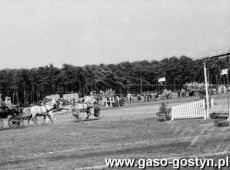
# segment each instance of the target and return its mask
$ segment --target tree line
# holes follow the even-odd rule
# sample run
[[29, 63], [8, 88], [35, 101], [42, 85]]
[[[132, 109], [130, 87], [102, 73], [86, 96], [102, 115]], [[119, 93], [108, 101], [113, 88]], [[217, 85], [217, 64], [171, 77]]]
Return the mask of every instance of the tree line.
[[[82, 94], [86, 94], [93, 90], [100, 91], [98, 90], [112, 89], [116, 91], [116, 93], [123, 94], [133, 89], [129, 87], [137, 87], [140, 92], [145, 91], [147, 87], [165, 86], [173, 90], [180, 88], [186, 83], [191, 82], [204, 82], [203, 65], [203, 60], [195, 60], [186, 56], [182, 56], [178, 58], [176, 57], [166, 58], [159, 61], [154, 60], [150, 61], [122, 62], [118, 64], [114, 64], [86, 65], [82, 67], [68, 64], [63, 64], [62, 68], [55, 67], [51, 64], [43, 67], [28, 69], [6, 69], [0, 70], [0, 93], [6, 96], [10, 96], [14, 103], [31, 103], [39, 101], [49, 94], [60, 94], [77, 92]], [[210, 84], [219, 84], [224, 82], [228, 79], [220, 75], [221, 69], [228, 68], [229, 65], [228, 58], [216, 61], [207, 61], [208, 77]], [[159, 84], [158, 79], [162, 77], [166, 77], [166, 82]]]

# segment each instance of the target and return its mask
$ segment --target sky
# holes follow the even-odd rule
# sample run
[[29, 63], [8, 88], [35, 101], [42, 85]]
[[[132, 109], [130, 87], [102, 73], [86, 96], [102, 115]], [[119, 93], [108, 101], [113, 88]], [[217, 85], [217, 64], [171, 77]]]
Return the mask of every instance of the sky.
[[113, 63], [114, 64], [126, 61], [130, 62], [144, 60], [159, 60], [168, 57], [185, 55], [194, 58], [198, 57], [222, 50], [230, 49], [230, 0], [19, 0], [0, 0], [0, 69], [9, 68], [30, 68], [53, 64], [58, 67], [65, 63], [80, 66], [88, 64], [98, 64], [102, 63], [107, 64]]

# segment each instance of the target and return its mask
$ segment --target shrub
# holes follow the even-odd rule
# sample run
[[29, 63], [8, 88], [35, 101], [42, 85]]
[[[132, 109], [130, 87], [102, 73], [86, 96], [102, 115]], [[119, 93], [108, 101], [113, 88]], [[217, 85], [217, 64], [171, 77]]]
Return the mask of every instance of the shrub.
[[167, 103], [162, 102], [164, 103], [161, 103], [159, 110], [160, 111], [155, 114], [158, 116], [158, 120], [161, 121], [163, 121], [170, 120], [170, 116], [171, 108], [168, 108], [166, 104]]

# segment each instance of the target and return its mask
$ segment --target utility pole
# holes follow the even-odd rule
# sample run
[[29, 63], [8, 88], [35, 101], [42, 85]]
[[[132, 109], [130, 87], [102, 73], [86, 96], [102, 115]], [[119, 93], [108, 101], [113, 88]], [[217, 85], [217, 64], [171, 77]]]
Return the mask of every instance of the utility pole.
[[227, 78], [227, 87], [228, 101], [228, 113], [229, 117], [228, 115], [228, 121], [230, 117], [230, 113], [229, 100], [229, 57], [227, 56], [228, 63], [227, 76], [226, 74]]
[[[209, 57], [204, 58], [204, 69], [205, 85], [206, 94], [207, 106], [207, 114], [206, 118], [210, 117], [209, 116], [209, 103], [208, 88], [207, 74], [206, 71], [206, 59], [213, 60], [213, 59], [217, 59], [229, 57], [230, 53], [230, 50], [226, 50], [226, 51], [219, 53], [216, 54]], [[229, 115], [227, 120], [230, 121], [230, 115]], [[221, 82], [221, 78], [220, 76], [220, 80]], [[230, 113], [230, 108], [229, 111]], [[220, 67], [219, 68], [220, 70]]]
[[205, 119], [209, 118], [209, 102], [208, 87], [207, 75], [206, 64], [206, 60], [204, 60], [204, 71], [205, 85], [206, 98], [207, 110], [206, 114]]

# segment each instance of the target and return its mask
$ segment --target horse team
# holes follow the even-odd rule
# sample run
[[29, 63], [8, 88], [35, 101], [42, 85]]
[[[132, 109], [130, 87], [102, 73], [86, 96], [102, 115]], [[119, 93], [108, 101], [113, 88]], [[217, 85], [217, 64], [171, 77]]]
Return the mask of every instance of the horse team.
[[[38, 121], [37, 117], [40, 116], [44, 117], [44, 124], [47, 119], [49, 119], [53, 125], [54, 121], [54, 112], [58, 110], [62, 110], [65, 109], [64, 103], [62, 100], [58, 99], [59, 100], [53, 99], [49, 100], [47, 100], [43, 101], [40, 105], [30, 106], [32, 107], [27, 107], [20, 109], [20, 113], [17, 114], [19, 114], [27, 119], [29, 124], [31, 119], [36, 125]], [[94, 104], [96, 103], [96, 99], [92, 96], [86, 96], [85, 99], [85, 101], [81, 103], [73, 102], [70, 105], [70, 109], [69, 107], [68, 112], [69, 114], [77, 119], [79, 119], [79, 116], [80, 112], [86, 112], [86, 119], [89, 119], [91, 115], [92, 116], [94, 115], [99, 116], [100, 108], [98, 112], [98, 108], [97, 110], [97, 114], [94, 114], [95, 107]], [[16, 108], [18, 106], [12, 105], [12, 104], [9, 100], [7, 104], [7, 101], [6, 103], [2, 102], [4, 104], [8, 107], [9, 110], [12, 110]], [[0, 116], [1, 118], [1, 114]]]
[[[67, 110], [68, 110], [69, 115], [76, 120], [80, 120], [80, 114], [81, 112], [85, 112], [86, 114], [86, 119], [88, 119], [93, 116], [98, 117], [100, 113], [100, 108], [99, 108], [94, 105], [98, 102], [97, 101], [93, 95], [89, 96], [85, 96], [83, 101], [81, 102], [76, 102], [75, 100], [71, 101], [71, 102]], [[35, 123], [37, 122], [36, 117], [39, 116], [43, 116], [45, 121], [47, 117], [53, 124], [54, 122], [54, 113], [52, 113], [56, 110], [63, 110], [66, 108], [63, 104], [63, 102], [62, 100], [58, 100], [52, 99], [52, 100], [46, 103], [45, 105], [41, 106], [34, 106], [29, 109], [29, 110], [27, 108], [27, 112], [30, 111], [31, 116], [30, 117], [28, 120], [28, 122], [31, 120], [35, 121], [33, 122]]]

